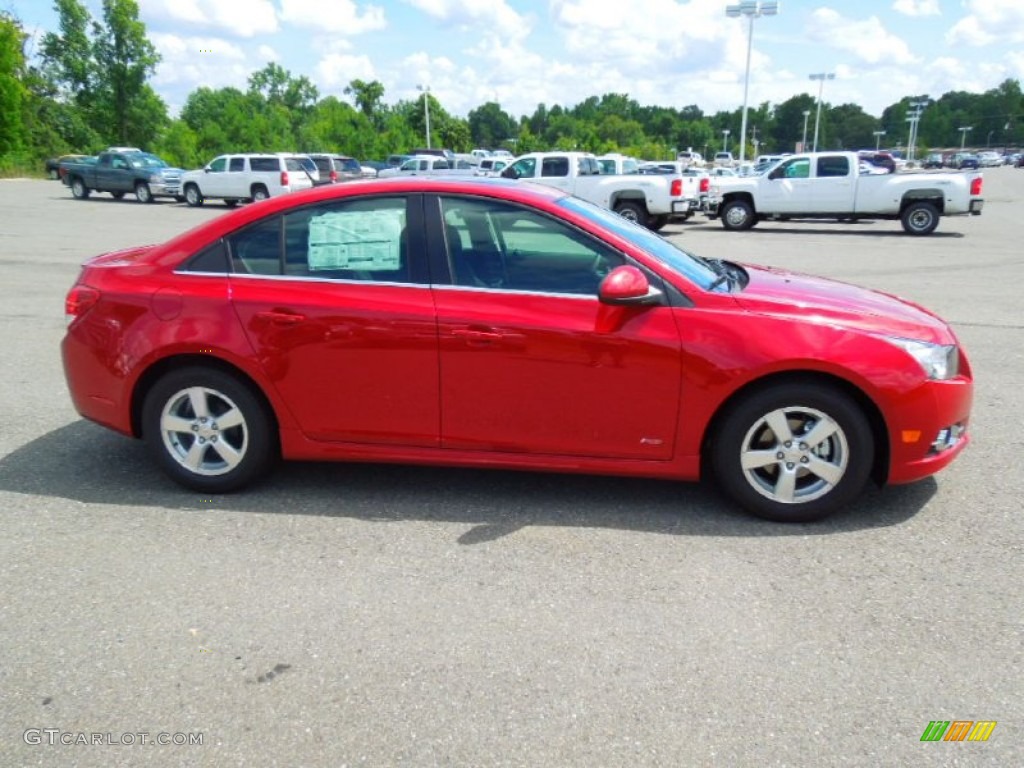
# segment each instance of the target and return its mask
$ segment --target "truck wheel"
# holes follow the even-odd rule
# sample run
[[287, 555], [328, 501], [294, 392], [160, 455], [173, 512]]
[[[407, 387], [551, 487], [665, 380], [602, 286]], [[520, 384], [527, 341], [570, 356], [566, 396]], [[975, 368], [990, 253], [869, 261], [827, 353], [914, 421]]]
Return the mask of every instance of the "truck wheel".
[[645, 208], [641, 205], [637, 203], [629, 201], [622, 201], [615, 206], [614, 211], [621, 216], [626, 219], [642, 226], [646, 225], [648, 221], [648, 215]]
[[89, 197], [90, 191], [82, 179], [76, 177], [71, 180], [71, 189], [74, 197], [78, 199], [85, 199]]
[[652, 216], [647, 223], [648, 228], [653, 231], [659, 231], [668, 223], [669, 216], [665, 214], [662, 215]]
[[149, 185], [144, 182], [139, 182], [135, 187], [135, 192], [138, 202], [145, 203], [151, 203], [153, 199]]
[[752, 227], [755, 222], [755, 214], [750, 204], [742, 200], [729, 201], [722, 209], [721, 220], [724, 228], [735, 231], [746, 230]]
[[204, 200], [198, 187], [194, 184], [188, 184], [185, 188], [185, 202], [191, 207], [198, 207], [203, 205]]
[[125, 193], [122, 191], [114, 191], [116, 192], [111, 192], [112, 197], [116, 200], [120, 200], [124, 197]]
[[902, 225], [906, 233], [917, 236], [923, 236], [932, 233], [938, 225], [939, 219], [939, 213], [936, 207], [931, 203], [922, 201], [911, 204], [903, 212], [901, 216]]
[[252, 200], [256, 202], [267, 199], [270, 197], [269, 193], [266, 187], [262, 185], [255, 185], [251, 191]]

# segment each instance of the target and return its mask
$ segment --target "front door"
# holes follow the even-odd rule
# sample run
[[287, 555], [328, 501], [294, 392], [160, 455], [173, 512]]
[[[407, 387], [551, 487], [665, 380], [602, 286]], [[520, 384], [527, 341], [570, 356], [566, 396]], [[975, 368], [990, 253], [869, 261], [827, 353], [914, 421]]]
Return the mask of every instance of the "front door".
[[452, 285], [436, 287], [441, 369], [441, 435], [444, 448], [571, 456], [663, 460], [671, 458], [678, 417], [681, 368], [678, 333], [669, 307], [611, 307], [597, 300], [598, 283], [609, 270], [625, 262], [625, 257], [604, 243], [540, 213], [497, 201], [451, 196], [440, 200]]

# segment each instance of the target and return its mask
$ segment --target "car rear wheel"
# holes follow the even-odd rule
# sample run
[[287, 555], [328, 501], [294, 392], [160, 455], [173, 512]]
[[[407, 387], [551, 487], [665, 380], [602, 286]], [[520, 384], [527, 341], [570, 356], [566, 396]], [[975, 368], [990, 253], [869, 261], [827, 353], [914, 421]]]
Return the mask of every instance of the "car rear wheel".
[[252, 188], [251, 192], [253, 201], [259, 201], [268, 199], [270, 195], [265, 186], [257, 185]]
[[153, 197], [149, 185], [144, 182], [139, 182], [135, 187], [135, 194], [138, 202], [145, 203], [149, 203], [153, 201]]
[[265, 407], [248, 386], [232, 375], [218, 370], [199, 367], [189, 367], [167, 374], [154, 385], [145, 398], [142, 415], [143, 437], [161, 468], [174, 480], [184, 486], [198, 491], [216, 493], [233, 491], [249, 484], [267, 471], [276, 457], [276, 441], [273, 423]]
[[906, 233], [917, 236], [928, 235], [936, 229], [939, 221], [939, 212], [933, 204], [928, 202], [918, 202], [912, 204], [905, 209], [901, 216], [901, 223]]
[[78, 199], [85, 199], [89, 197], [90, 191], [82, 179], [77, 177], [71, 180], [71, 188], [73, 196]]
[[774, 385], [754, 392], [731, 409], [724, 419], [712, 444], [710, 457], [715, 475], [723, 491], [747, 511], [759, 517], [782, 522], [807, 522], [820, 519], [849, 503], [861, 493], [869, 477], [875, 450], [872, 432], [862, 411], [851, 398], [838, 389], [811, 382]]
[[191, 207], [198, 207], [203, 205], [204, 199], [197, 185], [194, 184], [190, 184], [185, 187], [185, 202]]
[[721, 219], [724, 229], [737, 231], [750, 229], [756, 222], [756, 218], [752, 206], [744, 200], [734, 200], [727, 203], [723, 208], [721, 214]]

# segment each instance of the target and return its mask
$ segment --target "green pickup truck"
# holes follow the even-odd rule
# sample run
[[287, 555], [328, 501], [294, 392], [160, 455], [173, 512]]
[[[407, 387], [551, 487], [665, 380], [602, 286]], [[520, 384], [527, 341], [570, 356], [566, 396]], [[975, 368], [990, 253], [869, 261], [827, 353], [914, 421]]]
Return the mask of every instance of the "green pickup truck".
[[60, 171], [65, 184], [69, 186], [75, 198], [85, 199], [93, 192], [109, 192], [115, 199], [120, 199], [127, 193], [134, 194], [139, 202], [152, 202], [155, 197], [172, 197], [180, 202], [184, 200], [181, 191], [181, 181], [182, 169], [169, 167], [163, 160], [152, 154], [134, 150], [110, 150], [100, 153], [93, 162], [66, 162], [60, 164]]

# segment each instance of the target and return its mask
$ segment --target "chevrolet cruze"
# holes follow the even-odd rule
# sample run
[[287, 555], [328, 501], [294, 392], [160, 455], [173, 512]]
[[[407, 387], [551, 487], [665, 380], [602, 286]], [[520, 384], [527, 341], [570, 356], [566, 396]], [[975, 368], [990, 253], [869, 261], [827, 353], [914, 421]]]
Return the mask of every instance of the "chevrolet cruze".
[[230, 492], [264, 478], [276, 459], [373, 461], [643, 476], [691, 481], [707, 474], [738, 506], [779, 522], [816, 520], [850, 503], [868, 483], [905, 483], [931, 475], [949, 464], [967, 444], [973, 380], [970, 365], [952, 329], [933, 313], [899, 298], [812, 276], [698, 257], [604, 209], [551, 189], [505, 180], [405, 178], [327, 186], [245, 206], [165, 242], [103, 255], [88, 261], [66, 299], [68, 327], [61, 352], [73, 403], [82, 416], [146, 443], [156, 462], [177, 482], [203, 493]]

